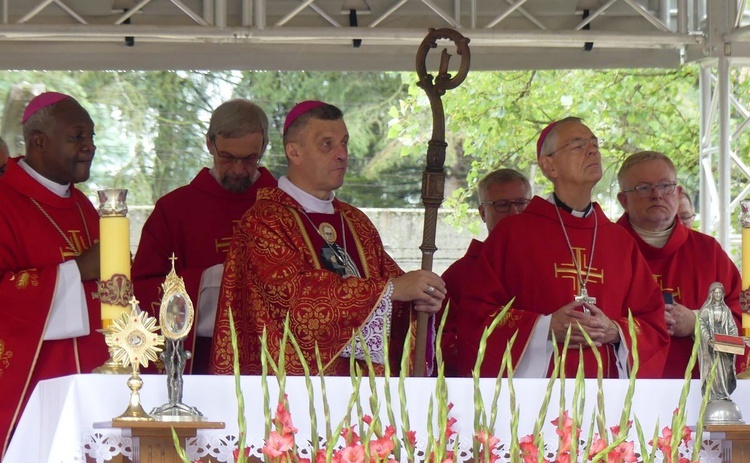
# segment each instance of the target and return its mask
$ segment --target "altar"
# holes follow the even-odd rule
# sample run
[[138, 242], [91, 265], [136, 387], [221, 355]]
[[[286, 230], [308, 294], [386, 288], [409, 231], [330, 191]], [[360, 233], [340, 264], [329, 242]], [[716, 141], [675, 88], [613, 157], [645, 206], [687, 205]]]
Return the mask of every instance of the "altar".
[[[132, 459], [133, 443], [121, 430], [106, 427], [106, 423], [123, 412], [128, 403], [130, 392], [126, 385], [127, 375], [76, 375], [41, 382], [35, 390], [14, 434], [3, 463], [104, 462], [121, 455]], [[184, 402], [196, 407], [208, 420], [225, 422], [227, 428], [219, 430], [200, 430], [187, 449], [191, 460], [230, 462], [238, 439], [237, 405], [234, 378], [225, 376], [184, 376]], [[682, 380], [637, 380], [632, 402], [631, 418], [639, 421], [649, 441], [658, 423], [659, 435], [664, 427], [670, 425], [683, 385]], [[451, 378], [446, 380], [449, 402], [454, 403], [449, 415], [456, 419], [453, 428], [460, 443], [456, 462], [469, 459], [474, 426], [474, 387], [471, 379]], [[404, 385], [410, 430], [416, 431], [417, 449], [424, 449], [429, 436], [428, 418], [431, 397], [433, 401], [433, 435], [441, 433], [434, 424], [437, 404], [434, 399], [437, 380], [433, 378], [407, 378]], [[548, 384], [548, 380], [516, 379], [513, 383], [514, 396], [519, 407], [518, 426], [519, 438], [532, 433]], [[260, 455], [264, 433], [263, 385], [260, 376], [241, 377], [241, 385], [245, 399], [247, 423], [247, 445], [253, 445], [253, 454]], [[300, 446], [311, 437], [308, 391], [303, 377], [288, 377], [286, 387], [293, 423], [298, 429], [297, 442]], [[325, 384], [333, 429], [344, 417], [353, 389], [350, 377], [326, 377]], [[603, 380], [607, 428], [618, 424], [626, 398], [628, 380]], [[143, 375], [144, 385], [140, 392], [144, 409], [148, 411], [168, 401], [165, 376]], [[507, 453], [510, 436], [511, 415], [509, 408], [511, 393], [507, 381], [502, 381], [495, 434]], [[561, 414], [559, 402], [561, 384], [557, 382], [553, 388], [543, 430], [544, 440], [552, 456], [559, 442], [554, 427], [550, 422]], [[722, 449], [720, 434], [704, 433], [701, 461], [720, 462]], [[596, 380], [586, 380], [582, 440], [588, 436], [588, 428], [597, 398]], [[688, 425], [695, 423], [700, 409], [700, 383], [693, 380], [685, 406]], [[325, 436], [325, 421], [319, 378], [312, 378], [318, 435]], [[733, 399], [745, 414], [745, 419], [750, 418], [750, 381], [739, 381]], [[390, 379], [391, 404], [399, 429], [402, 422], [397, 379]], [[495, 389], [494, 379], [482, 379], [479, 384], [488, 412]], [[371, 394], [365, 377], [358, 395], [365, 414], [371, 414], [369, 404]], [[267, 385], [271, 409], [275, 411], [278, 386], [275, 378], [269, 378]], [[388, 424], [384, 392], [384, 379], [378, 377], [376, 385], [381, 402], [381, 415]], [[564, 382], [566, 400], [573, 395], [574, 379]], [[638, 442], [634, 428], [627, 439]], [[499, 461], [510, 461], [501, 455]]]

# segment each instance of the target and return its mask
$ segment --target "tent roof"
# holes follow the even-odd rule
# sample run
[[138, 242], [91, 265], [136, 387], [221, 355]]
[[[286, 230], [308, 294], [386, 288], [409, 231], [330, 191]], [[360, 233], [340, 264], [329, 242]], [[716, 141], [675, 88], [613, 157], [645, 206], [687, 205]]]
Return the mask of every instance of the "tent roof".
[[[687, 59], [701, 59], [712, 53], [710, 36], [701, 32], [712, 24], [697, 6], [687, 11], [687, 1], [653, 0], [371, 0], [114, 0], [38, 0], [19, 2], [3, 1], [3, 20], [0, 26], [0, 67], [6, 69], [209, 69], [276, 70], [413, 70], [416, 50], [430, 28], [454, 28], [471, 40], [472, 70], [639, 67], [677, 67]], [[352, 4], [364, 4], [370, 11], [357, 11], [355, 28], [350, 21]], [[727, 10], [731, 17], [731, 5], [723, 5], [721, 10]], [[360, 47], [354, 47], [354, 39], [361, 39]], [[586, 42], [592, 44], [589, 52], [584, 49]]]

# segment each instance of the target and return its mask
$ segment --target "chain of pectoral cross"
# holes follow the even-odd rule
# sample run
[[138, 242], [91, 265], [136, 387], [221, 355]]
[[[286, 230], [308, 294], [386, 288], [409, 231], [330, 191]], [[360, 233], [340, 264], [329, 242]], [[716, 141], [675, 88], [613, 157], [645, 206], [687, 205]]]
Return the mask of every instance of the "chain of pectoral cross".
[[[35, 199], [29, 198], [31, 201], [47, 219], [64, 240], [71, 250], [76, 256], [80, 256], [81, 252], [79, 250], [63, 231], [57, 223]], [[80, 205], [76, 202], [77, 207], [83, 223], [88, 239], [89, 245], [91, 245], [91, 239], [86, 220]]]
[[[596, 304], [596, 298], [589, 296], [587, 290], [586, 286], [589, 280], [591, 274], [598, 229], [598, 217], [595, 210], [593, 211], [594, 217], [594, 229], [592, 241], [591, 252], [586, 273], [585, 281], [582, 276], [581, 267], [576, 256], [567, 232], [558, 207], [555, 207], [571, 256], [576, 270], [576, 274], [579, 284], [580, 289], [579, 294], [574, 296], [574, 302], [583, 302], [591, 304]], [[584, 306], [583, 308], [585, 313], [589, 313], [589, 309]]]

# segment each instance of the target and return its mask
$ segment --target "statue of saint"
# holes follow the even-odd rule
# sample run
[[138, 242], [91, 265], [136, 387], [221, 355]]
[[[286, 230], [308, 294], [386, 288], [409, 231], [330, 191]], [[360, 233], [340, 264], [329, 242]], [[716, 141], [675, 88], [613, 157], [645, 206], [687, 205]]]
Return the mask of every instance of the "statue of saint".
[[699, 360], [702, 389], [702, 393], [706, 395], [706, 383], [710, 375], [713, 363], [717, 362], [716, 376], [709, 392], [709, 400], [731, 400], [730, 396], [736, 387], [735, 358], [734, 354], [719, 351], [715, 349], [715, 342], [714, 335], [719, 334], [738, 336], [738, 329], [729, 308], [724, 301], [725, 291], [722, 283], [716, 282], [710, 285], [708, 298], [699, 312], [700, 334]]

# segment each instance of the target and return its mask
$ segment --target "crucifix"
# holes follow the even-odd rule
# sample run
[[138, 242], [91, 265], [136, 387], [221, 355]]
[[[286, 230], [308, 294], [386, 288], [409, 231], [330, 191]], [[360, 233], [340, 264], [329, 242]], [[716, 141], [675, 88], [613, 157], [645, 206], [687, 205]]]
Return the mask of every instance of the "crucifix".
[[[596, 297], [589, 297], [586, 287], [582, 285], [580, 291], [579, 295], [574, 296], [574, 302], [582, 302], [592, 304], [596, 304]], [[584, 313], [589, 314], [590, 310], [584, 306], [582, 308]]]

